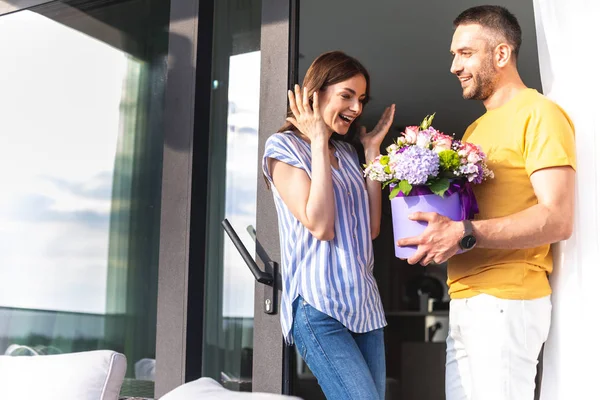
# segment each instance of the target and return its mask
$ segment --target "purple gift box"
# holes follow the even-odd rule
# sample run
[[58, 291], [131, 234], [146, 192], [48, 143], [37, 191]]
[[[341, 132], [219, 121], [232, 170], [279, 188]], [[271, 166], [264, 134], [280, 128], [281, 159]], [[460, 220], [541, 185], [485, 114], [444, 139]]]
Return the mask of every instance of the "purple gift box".
[[426, 187], [415, 186], [407, 197], [401, 192], [391, 200], [395, 254], [396, 258], [407, 259], [415, 253], [417, 246], [400, 247], [395, 244], [397, 240], [408, 237], [419, 236], [427, 226], [427, 222], [409, 220], [408, 216], [415, 212], [435, 212], [456, 221], [460, 221], [467, 218], [472, 219], [478, 211], [477, 203], [469, 183], [453, 183], [443, 197], [433, 193]]

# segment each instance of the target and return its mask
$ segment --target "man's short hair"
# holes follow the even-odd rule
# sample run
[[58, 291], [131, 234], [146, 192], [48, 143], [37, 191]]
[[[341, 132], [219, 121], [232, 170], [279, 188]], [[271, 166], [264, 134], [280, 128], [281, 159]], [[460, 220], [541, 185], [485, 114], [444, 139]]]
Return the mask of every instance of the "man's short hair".
[[511, 46], [516, 60], [522, 41], [522, 32], [518, 21], [514, 14], [504, 7], [498, 6], [478, 6], [470, 8], [462, 12], [454, 21], [454, 28], [458, 27], [459, 25], [476, 24], [493, 31], [501, 36]]

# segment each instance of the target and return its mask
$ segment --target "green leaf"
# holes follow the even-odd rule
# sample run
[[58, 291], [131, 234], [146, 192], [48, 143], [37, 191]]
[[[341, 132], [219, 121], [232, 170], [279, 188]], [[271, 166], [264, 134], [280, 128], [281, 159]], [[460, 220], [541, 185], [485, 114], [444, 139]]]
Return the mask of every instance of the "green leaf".
[[447, 191], [450, 185], [450, 180], [445, 178], [443, 178], [432, 182], [429, 186], [430, 190], [435, 194], [441, 197], [443, 197], [445, 192]]
[[435, 112], [430, 116], [428, 118], [428, 122], [427, 120], [428, 127], [430, 127], [434, 118], [436, 113]]
[[399, 185], [396, 185], [392, 190], [390, 193], [389, 198], [391, 200], [395, 198], [398, 194], [400, 192], [400, 188]]
[[404, 195], [408, 195], [411, 191], [412, 190], [412, 186], [407, 180], [403, 180], [399, 182], [398, 186], [403, 193]]
[[406, 196], [410, 193], [412, 189], [412, 185], [407, 182], [409, 181], [405, 180], [404, 180], [397, 182], [395, 187], [392, 190], [389, 196], [390, 200], [396, 197], [400, 191]]
[[431, 125], [434, 117], [436, 113], [435, 112], [431, 115], [427, 115], [421, 123], [419, 127], [419, 130], [424, 130], [428, 129]]

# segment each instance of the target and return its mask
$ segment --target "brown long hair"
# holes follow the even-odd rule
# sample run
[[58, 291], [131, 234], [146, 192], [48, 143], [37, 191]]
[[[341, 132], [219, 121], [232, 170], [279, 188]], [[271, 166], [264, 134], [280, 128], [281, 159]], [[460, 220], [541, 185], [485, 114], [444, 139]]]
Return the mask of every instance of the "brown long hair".
[[[330, 86], [345, 81], [358, 75], [363, 75], [366, 81], [366, 96], [363, 104], [368, 103], [370, 92], [370, 77], [368, 72], [364, 66], [356, 59], [340, 51], [331, 51], [322, 54], [316, 58], [310, 66], [305, 75], [302, 86], [307, 88], [309, 94], [311, 93], [309, 100], [312, 107], [312, 93], [318, 90], [323, 91]], [[342, 138], [346, 141], [352, 141], [356, 130], [356, 125], [358, 118], [352, 124], [347, 135], [338, 135], [334, 133], [334, 139], [338, 139]], [[277, 132], [281, 132], [295, 130], [294, 125], [287, 121]], [[293, 114], [288, 104], [287, 117], [293, 117]]]

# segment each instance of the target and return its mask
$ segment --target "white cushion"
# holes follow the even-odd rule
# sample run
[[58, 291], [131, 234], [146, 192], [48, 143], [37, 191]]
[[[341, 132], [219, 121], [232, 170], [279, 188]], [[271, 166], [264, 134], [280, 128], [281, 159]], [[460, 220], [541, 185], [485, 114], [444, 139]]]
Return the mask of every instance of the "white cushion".
[[155, 366], [156, 362], [154, 359], [144, 358], [136, 362], [134, 366], [135, 375], [135, 379], [140, 380], [155, 381]]
[[222, 387], [219, 383], [212, 379], [205, 377], [185, 384], [164, 395], [160, 400], [251, 400], [292, 400], [290, 399], [302, 400], [300, 398], [275, 394], [238, 392], [230, 391]]
[[88, 352], [53, 355], [31, 356], [0, 356], [0, 399], [23, 400], [35, 399], [54, 400], [76, 399], [81, 400], [117, 400], [126, 371], [127, 363], [124, 355], [111, 351], [101, 350]]

